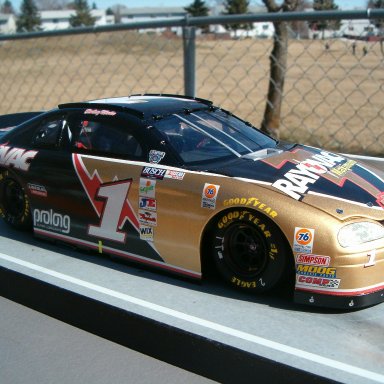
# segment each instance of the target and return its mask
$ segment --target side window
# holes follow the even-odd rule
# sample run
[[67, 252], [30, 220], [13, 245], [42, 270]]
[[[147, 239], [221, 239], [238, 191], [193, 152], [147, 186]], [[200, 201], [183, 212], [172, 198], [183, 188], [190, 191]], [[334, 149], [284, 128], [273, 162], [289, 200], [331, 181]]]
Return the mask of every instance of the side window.
[[78, 134], [73, 147], [83, 152], [89, 152], [107, 154], [111, 156], [116, 155], [128, 158], [140, 159], [144, 153], [139, 141], [129, 132], [114, 125], [109, 122], [102, 121], [80, 120], [78, 127]]
[[51, 120], [47, 121], [43, 121], [38, 127], [32, 139], [32, 143], [37, 147], [46, 148], [52, 148], [56, 147], [59, 141], [61, 133], [63, 127], [66, 123], [63, 118], [57, 119], [58, 118]]

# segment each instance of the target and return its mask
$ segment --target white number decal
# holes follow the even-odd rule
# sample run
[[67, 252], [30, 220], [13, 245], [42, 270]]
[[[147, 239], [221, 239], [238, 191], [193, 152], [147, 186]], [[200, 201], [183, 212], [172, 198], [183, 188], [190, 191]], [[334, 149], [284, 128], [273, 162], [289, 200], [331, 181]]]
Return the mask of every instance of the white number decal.
[[127, 234], [121, 230], [126, 220], [129, 219], [129, 212], [125, 212], [128, 203], [127, 198], [132, 181], [128, 179], [128, 181], [117, 182], [112, 184], [101, 185], [96, 196], [105, 200], [102, 214], [101, 215], [101, 221], [99, 226], [90, 225], [88, 231], [89, 235], [124, 243]]
[[367, 263], [363, 265], [365, 266], [363, 267], [370, 267], [375, 265], [376, 261], [376, 250], [373, 250], [367, 254], [368, 259], [369, 259]]

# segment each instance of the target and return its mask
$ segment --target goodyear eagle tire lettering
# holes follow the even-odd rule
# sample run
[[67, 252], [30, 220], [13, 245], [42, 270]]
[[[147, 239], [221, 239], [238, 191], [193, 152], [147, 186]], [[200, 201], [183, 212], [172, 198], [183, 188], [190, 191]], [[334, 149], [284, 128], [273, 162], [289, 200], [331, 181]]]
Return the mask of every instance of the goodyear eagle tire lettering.
[[264, 292], [273, 288], [281, 279], [287, 265], [287, 258], [285, 241], [278, 227], [269, 219], [260, 214], [249, 210], [233, 209], [224, 212], [219, 216], [215, 224], [212, 251], [217, 270], [224, 280], [236, 288], [258, 292]]
[[18, 229], [27, 229], [31, 226], [30, 203], [27, 195], [21, 185], [13, 178], [9, 175], [8, 171], [0, 172], [0, 217], [8, 224]]

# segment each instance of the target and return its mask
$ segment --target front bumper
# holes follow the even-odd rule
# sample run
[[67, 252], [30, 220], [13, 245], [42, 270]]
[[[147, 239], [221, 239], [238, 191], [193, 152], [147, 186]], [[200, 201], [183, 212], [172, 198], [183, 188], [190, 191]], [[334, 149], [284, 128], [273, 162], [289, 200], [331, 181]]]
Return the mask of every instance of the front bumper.
[[322, 307], [342, 309], [358, 309], [378, 304], [384, 302], [384, 284], [377, 290], [369, 290], [365, 293], [358, 292], [354, 293], [332, 294], [318, 293], [312, 291], [308, 291], [300, 289], [295, 289], [294, 300], [296, 303], [310, 305], [318, 307]]

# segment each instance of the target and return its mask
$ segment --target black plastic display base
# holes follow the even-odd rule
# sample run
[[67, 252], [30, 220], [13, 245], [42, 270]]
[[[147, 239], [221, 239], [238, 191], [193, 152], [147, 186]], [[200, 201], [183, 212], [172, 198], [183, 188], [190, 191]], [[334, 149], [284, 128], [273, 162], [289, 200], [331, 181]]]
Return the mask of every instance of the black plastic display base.
[[6, 298], [104, 338], [197, 374], [222, 383], [294, 383], [335, 383], [337, 382], [242, 350], [143, 316], [88, 297], [0, 266], [0, 295]]

